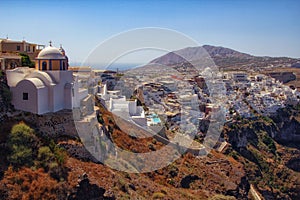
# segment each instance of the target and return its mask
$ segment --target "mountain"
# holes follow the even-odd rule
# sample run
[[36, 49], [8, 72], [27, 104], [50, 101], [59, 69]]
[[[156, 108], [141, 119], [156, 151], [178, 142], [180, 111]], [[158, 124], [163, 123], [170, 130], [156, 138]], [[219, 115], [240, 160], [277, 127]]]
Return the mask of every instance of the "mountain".
[[201, 47], [203, 48], [207, 51], [210, 56], [214, 58], [219, 57], [232, 57], [241, 58], [250, 59], [254, 58], [254, 56], [244, 53], [239, 52], [228, 48], [212, 46], [210, 45], [205, 45]]
[[204, 45], [203, 46], [193, 47], [189, 47], [168, 53], [162, 56], [151, 61], [150, 64], [160, 64], [170, 66], [189, 62], [194, 65], [202, 65], [207, 63], [211, 64], [214, 63], [220, 67], [241, 68], [245, 68], [252, 67], [252, 68], [259, 67], [257, 68], [272, 66], [289, 66], [294, 64], [300, 61], [300, 59], [291, 58], [285, 57], [271, 57], [265, 56], [263, 57], [255, 56], [237, 51], [232, 49], [218, 46]]

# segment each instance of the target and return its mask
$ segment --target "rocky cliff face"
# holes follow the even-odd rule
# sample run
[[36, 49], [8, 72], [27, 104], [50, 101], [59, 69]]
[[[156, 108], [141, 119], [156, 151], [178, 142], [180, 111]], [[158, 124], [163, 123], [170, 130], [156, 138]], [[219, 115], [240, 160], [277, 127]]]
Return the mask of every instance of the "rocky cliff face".
[[277, 141], [283, 143], [290, 142], [294, 142], [296, 143], [300, 141], [300, 123], [298, 119], [300, 114], [298, 109], [298, 111], [294, 109], [290, 108], [286, 108], [278, 111], [277, 115], [272, 117], [272, 119], [275, 123], [277, 127], [278, 131], [276, 131], [272, 137]]
[[300, 155], [299, 139], [300, 125], [298, 120], [299, 110], [296, 108], [289, 107], [278, 111], [277, 115], [270, 118], [266, 117], [258, 117], [255, 119], [250, 120], [244, 119], [226, 125], [223, 132], [225, 139], [232, 145], [227, 149], [225, 154], [230, 155], [244, 165], [246, 172], [246, 176], [250, 183], [255, 185], [264, 198], [269, 199], [297, 199], [300, 197], [298, 192], [300, 181], [299, 177]]
[[267, 117], [262, 117], [257, 119], [251, 120], [245, 120], [228, 124], [226, 125], [231, 128], [226, 131], [230, 130], [228, 134], [228, 140], [232, 146], [238, 148], [242, 147], [246, 147], [249, 142], [253, 144], [258, 144], [258, 137], [257, 133], [262, 131], [267, 133], [269, 137], [273, 138], [273, 139], [279, 143], [284, 143], [291, 142], [296, 143], [300, 141], [300, 123], [297, 119], [299, 118], [299, 112], [293, 108], [289, 107], [279, 110], [278, 110], [277, 114], [269, 118]]

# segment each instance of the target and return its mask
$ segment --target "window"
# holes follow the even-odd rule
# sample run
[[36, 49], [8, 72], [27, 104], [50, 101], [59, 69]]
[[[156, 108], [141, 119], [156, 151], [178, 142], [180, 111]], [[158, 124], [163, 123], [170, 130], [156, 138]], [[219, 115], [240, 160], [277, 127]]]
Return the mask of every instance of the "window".
[[20, 47], [21, 46], [17, 45], [17, 51], [20, 51]]
[[28, 93], [23, 93], [23, 100], [28, 100]]
[[63, 66], [63, 70], [66, 70], [65, 66], [65, 62], [62, 63]]
[[42, 62], [42, 70], [45, 71], [47, 70], [47, 64], [44, 60], [44, 62]]
[[10, 65], [10, 69], [13, 69], [17, 67], [17, 64], [15, 62], [11, 62]]

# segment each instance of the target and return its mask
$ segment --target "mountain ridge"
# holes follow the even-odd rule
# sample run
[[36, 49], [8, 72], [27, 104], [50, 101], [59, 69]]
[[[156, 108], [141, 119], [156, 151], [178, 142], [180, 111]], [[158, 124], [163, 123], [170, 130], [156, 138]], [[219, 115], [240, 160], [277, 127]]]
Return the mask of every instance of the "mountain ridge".
[[169, 66], [185, 63], [189, 62], [193, 64], [198, 64], [206, 60], [210, 60], [220, 67], [232, 67], [243, 68], [251, 66], [252, 67], [259, 67], [276, 66], [280, 65], [285, 66], [290, 66], [296, 63], [300, 62], [299, 58], [280, 57], [262, 56], [255, 56], [250, 54], [244, 53], [228, 48], [220, 46], [204, 45], [202, 46], [192, 47], [188, 47], [171, 52], [170, 52], [151, 61], [150, 60], [150, 64], [161, 64]]

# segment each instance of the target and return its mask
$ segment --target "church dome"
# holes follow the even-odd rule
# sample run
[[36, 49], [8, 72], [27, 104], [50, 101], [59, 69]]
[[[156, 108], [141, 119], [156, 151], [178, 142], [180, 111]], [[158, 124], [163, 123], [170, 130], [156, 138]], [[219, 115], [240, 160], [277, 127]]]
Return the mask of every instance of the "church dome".
[[49, 47], [44, 48], [38, 55], [37, 59], [65, 59], [65, 56], [62, 55], [61, 51], [57, 48], [51, 46], [47, 46]]

